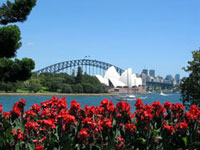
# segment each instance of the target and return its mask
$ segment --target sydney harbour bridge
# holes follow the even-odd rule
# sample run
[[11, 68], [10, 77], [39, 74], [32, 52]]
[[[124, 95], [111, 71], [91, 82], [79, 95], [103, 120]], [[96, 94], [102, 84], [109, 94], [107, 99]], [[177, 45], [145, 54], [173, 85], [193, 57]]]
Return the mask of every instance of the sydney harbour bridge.
[[[83, 73], [88, 73], [86, 74], [95, 76], [97, 74], [104, 76], [104, 75], [106, 71], [109, 67], [114, 66], [117, 72], [121, 75], [124, 71], [124, 70], [116, 66], [109, 63], [104, 62], [102, 61], [87, 59], [76, 59], [78, 60], [73, 60], [61, 62], [51, 65], [37, 71], [36, 72], [39, 76], [39, 74], [48, 72], [51, 73], [59, 73], [64, 72], [68, 74], [73, 74], [77, 75], [76, 74], [79, 66], [80, 68], [81, 66]], [[152, 86], [159, 86], [163, 88], [169, 88], [174, 86], [171, 84], [155, 82], [146, 82], [145, 84], [147, 87]]]

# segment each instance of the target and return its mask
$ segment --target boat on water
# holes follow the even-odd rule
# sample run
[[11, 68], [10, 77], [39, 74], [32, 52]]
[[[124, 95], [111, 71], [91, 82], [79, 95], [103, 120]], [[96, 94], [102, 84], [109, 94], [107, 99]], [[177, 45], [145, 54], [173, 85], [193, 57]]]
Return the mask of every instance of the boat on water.
[[119, 95], [117, 96], [117, 100], [118, 100], [121, 101], [119, 100], [126, 101], [133, 101], [137, 99], [135, 95], [131, 94], [127, 95]]
[[136, 97], [138, 96], [131, 94], [129, 95], [119, 95], [115, 98], [119, 101], [134, 101], [138, 99], [139, 99], [143, 100], [149, 98], [146, 96], [141, 97], [143, 96], [139, 97]]
[[168, 96], [166, 94], [161, 91], [160, 94], [162, 96]]

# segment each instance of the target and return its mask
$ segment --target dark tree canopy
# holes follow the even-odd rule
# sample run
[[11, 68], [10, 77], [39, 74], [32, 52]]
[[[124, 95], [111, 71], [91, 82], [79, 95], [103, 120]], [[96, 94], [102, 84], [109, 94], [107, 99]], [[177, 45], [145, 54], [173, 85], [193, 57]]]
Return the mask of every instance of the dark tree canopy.
[[[16, 59], [13, 61], [8, 58], [12, 58], [16, 56], [16, 51], [21, 47], [22, 43], [20, 42], [21, 38], [21, 36], [20, 29], [15, 25], [8, 25], [10, 26], [6, 26], [0, 27], [0, 81], [7, 82], [5, 83], [12, 82], [21, 81], [29, 79], [31, 75], [31, 70], [33, 70], [35, 65], [34, 61], [31, 59], [25, 58], [21, 60]], [[6, 25], [9, 23], [22, 22], [26, 20], [32, 9], [36, 4], [36, 0], [14, 0], [14, 2], [7, 0], [7, 2], [3, 4], [0, 8], [0, 25]]]
[[196, 50], [198, 51], [192, 51], [193, 59], [192, 61], [188, 61], [189, 66], [183, 69], [190, 74], [189, 75], [188, 77], [184, 77], [181, 82], [180, 86], [181, 90], [182, 100], [185, 105], [192, 105], [194, 104], [200, 106], [200, 50]]
[[9, 82], [23, 81], [29, 79], [31, 76], [31, 70], [34, 69], [35, 65], [34, 61], [32, 59], [24, 58], [21, 60], [15, 59], [14, 61], [10, 59], [2, 59], [4, 58], [0, 59], [0, 77], [1, 81], [7, 82], [11, 81]]
[[20, 31], [18, 27], [15, 25], [11, 25], [9, 26], [1, 27], [0, 30], [0, 58], [11, 58], [16, 56], [16, 50], [20, 48], [22, 44], [20, 41], [21, 39], [20, 35]]
[[38, 0], [15, 0], [13, 3], [8, 0], [7, 1], [7, 3], [2, 5], [0, 8], [0, 24], [7, 25], [5, 24], [17, 22], [22, 22], [26, 20], [28, 15], [29, 15], [32, 9], [36, 4], [36, 1]]

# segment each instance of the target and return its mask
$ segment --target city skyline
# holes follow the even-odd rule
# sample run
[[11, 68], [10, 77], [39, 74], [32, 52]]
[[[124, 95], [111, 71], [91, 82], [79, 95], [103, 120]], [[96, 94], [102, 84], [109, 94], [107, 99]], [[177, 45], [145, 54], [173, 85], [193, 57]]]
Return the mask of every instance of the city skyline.
[[[60, 0], [59, 3], [52, 1], [38, 1], [37, 6], [33, 9], [26, 22], [22, 23], [17, 23], [21, 30], [23, 46], [17, 51], [17, 58], [21, 58], [26, 57], [31, 58], [36, 62], [35, 71], [56, 63], [69, 60], [82, 59], [86, 56], [90, 56], [90, 59], [95, 59], [113, 64], [123, 69], [131, 67], [135, 73], [141, 73], [142, 69], [146, 68], [156, 70], [156, 74], [163, 76], [170, 74], [174, 75], [178, 73], [181, 77], [189, 75], [182, 70], [182, 67], [186, 67], [188, 61], [192, 60], [192, 56], [191, 51], [199, 48], [200, 38], [199, 40], [200, 11], [198, 7], [200, 3], [198, 0], [190, 1], [187, 0], [177, 1], [170, 0], [165, 2], [157, 0], [147, 1], [143, 1], [129, 0], [125, 1], [115, 0], [105, 1], [107, 0], [97, 1], [88, 0], [86, 1], [72, 1]], [[6, 1], [2, 0], [0, 4]]]

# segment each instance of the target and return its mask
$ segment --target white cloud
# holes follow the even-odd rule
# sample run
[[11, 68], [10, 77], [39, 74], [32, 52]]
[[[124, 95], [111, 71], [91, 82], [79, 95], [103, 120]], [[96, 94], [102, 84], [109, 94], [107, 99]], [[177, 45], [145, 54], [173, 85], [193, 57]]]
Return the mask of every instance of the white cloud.
[[25, 44], [28, 46], [33, 46], [35, 44], [33, 42], [29, 42]]

